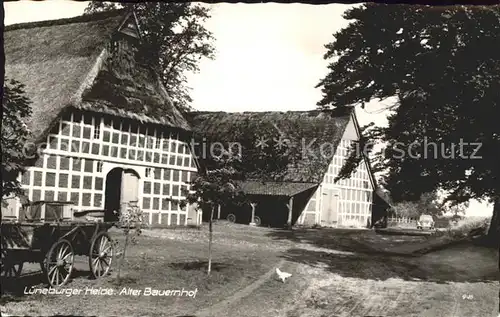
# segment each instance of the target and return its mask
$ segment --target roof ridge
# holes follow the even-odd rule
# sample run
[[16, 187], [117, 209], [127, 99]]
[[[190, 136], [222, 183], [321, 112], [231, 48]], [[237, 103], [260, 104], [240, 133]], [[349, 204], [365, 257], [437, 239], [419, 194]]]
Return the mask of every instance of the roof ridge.
[[81, 23], [98, 21], [123, 15], [123, 16], [128, 13], [128, 9], [118, 9], [104, 12], [98, 12], [89, 14], [85, 14], [74, 17], [52, 20], [47, 20], [32, 22], [27, 22], [14, 24], [5, 26], [4, 30], [5, 32], [10, 31], [22, 29], [26, 29], [42, 27], [46, 27], [76, 23]]

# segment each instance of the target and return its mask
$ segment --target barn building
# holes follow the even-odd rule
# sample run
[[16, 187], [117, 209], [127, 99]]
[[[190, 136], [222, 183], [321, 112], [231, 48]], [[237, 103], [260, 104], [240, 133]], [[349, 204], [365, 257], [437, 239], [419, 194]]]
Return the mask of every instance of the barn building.
[[[180, 208], [172, 199], [182, 199], [183, 190], [197, 171], [197, 164], [188, 147], [192, 133], [188, 123], [169, 97], [157, 73], [147, 62], [141, 44], [141, 32], [134, 13], [118, 11], [109, 13], [100, 13], [67, 19], [12, 25], [6, 27], [4, 35], [6, 63], [5, 68], [7, 80], [14, 79], [24, 84], [26, 93], [32, 102], [32, 116], [27, 124], [33, 135], [30, 165], [20, 179], [29, 201], [71, 201], [77, 210], [106, 209], [106, 218], [112, 218], [113, 211], [130, 202], [138, 204], [146, 214], [146, 222], [153, 225], [187, 225], [189, 219], [188, 210]], [[21, 202], [16, 198], [13, 212], [18, 215]]]
[[[252, 171], [246, 171], [250, 176], [241, 185], [244, 192], [250, 197], [252, 202], [248, 208], [231, 206], [221, 207], [220, 217], [239, 217], [242, 222], [253, 223], [252, 212], [264, 225], [279, 226], [288, 225], [365, 227], [371, 223], [373, 198], [376, 186], [374, 177], [368, 160], [365, 156], [352, 176], [348, 179], [334, 181], [347, 158], [352, 142], [359, 140], [360, 130], [353, 108], [325, 111], [253, 112], [234, 113], [216, 112], [199, 112], [191, 114], [189, 120], [198, 138], [206, 140], [205, 144], [249, 144], [248, 140], [240, 142], [242, 138], [254, 135], [254, 141], [258, 143], [263, 131], [276, 130], [274, 135], [266, 135], [267, 140], [283, 137], [295, 141], [295, 148], [300, 150], [298, 159], [288, 163], [284, 170], [272, 176], [255, 173], [256, 177], [252, 176]], [[202, 163], [204, 157], [199, 156]]]

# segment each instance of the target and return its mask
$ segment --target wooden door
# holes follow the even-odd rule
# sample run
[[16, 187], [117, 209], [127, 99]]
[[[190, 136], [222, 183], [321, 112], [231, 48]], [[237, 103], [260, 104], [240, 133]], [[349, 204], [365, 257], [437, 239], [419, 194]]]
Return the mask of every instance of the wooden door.
[[123, 170], [121, 186], [121, 204], [122, 208], [126, 208], [130, 202], [131, 203], [138, 202], [139, 177], [135, 171], [131, 170]]
[[324, 188], [322, 193], [322, 197], [323, 201], [322, 202], [321, 221], [321, 225], [326, 226], [333, 226], [337, 223], [338, 203], [339, 193], [338, 189], [330, 189]]

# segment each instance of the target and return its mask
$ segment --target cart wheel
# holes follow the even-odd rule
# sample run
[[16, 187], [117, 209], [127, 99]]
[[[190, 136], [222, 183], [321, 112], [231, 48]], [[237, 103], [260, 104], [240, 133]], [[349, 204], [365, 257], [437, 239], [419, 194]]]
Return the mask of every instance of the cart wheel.
[[23, 266], [23, 262], [14, 263], [12, 260], [8, 260], [8, 251], [2, 249], [1, 254], [0, 269], [0, 273], [2, 277], [19, 277], [21, 274]]
[[74, 254], [73, 249], [69, 241], [62, 239], [55, 243], [50, 249], [47, 254], [45, 262], [45, 269], [43, 270], [46, 274], [49, 282], [51, 286], [55, 287], [62, 286], [67, 283], [71, 275], [73, 269], [74, 259]]
[[235, 215], [231, 213], [231, 215], [230, 213], [227, 217], [227, 220], [232, 223], [236, 222], [236, 217]]
[[261, 221], [260, 217], [256, 216], [254, 216], [254, 221], [252, 222], [254, 222], [256, 226], [260, 226], [261, 225]]
[[89, 266], [93, 277], [98, 278], [108, 274], [111, 267], [112, 262], [114, 253], [113, 243], [110, 237], [107, 233], [101, 232], [94, 238], [91, 244], [90, 252], [89, 257]]

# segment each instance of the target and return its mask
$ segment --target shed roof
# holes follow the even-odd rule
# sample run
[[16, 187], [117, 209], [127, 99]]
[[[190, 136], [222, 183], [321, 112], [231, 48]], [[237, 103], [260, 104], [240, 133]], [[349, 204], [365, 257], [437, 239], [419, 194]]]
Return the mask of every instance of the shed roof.
[[[238, 113], [216, 112], [194, 112], [189, 115], [188, 119], [196, 134], [205, 137], [212, 142], [220, 142], [224, 144], [231, 142], [237, 142], [244, 138], [251, 137], [257, 140], [264, 131], [269, 134], [265, 136], [270, 139], [282, 137], [292, 140], [295, 148], [300, 154], [297, 160], [287, 165], [286, 169], [279, 176], [272, 179], [264, 179], [266, 175], [259, 174], [257, 170], [249, 175], [249, 179], [270, 182], [321, 183], [351, 117], [352, 107], [333, 110], [326, 110], [275, 112], [242, 112]], [[242, 164], [252, 164], [243, 160]], [[269, 135], [270, 131], [274, 134]]]

